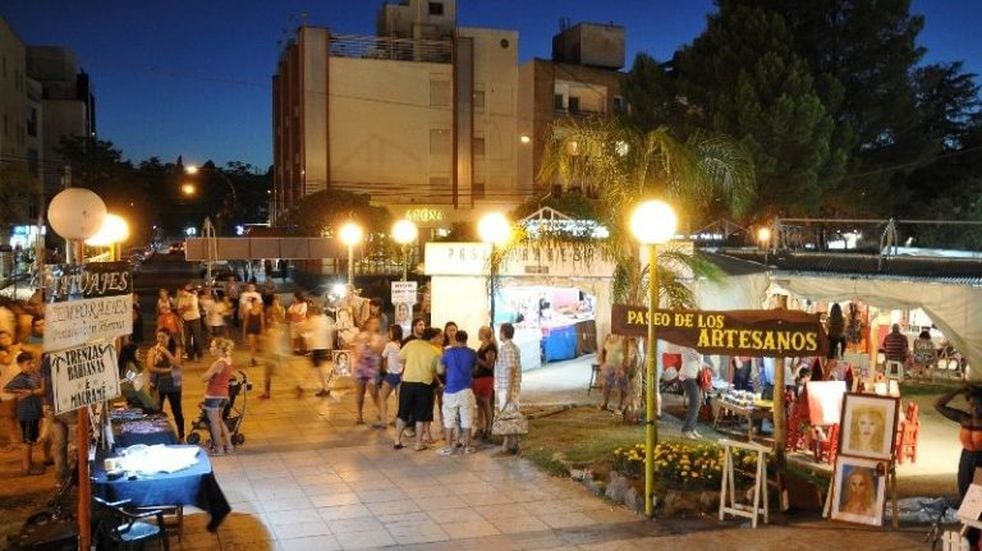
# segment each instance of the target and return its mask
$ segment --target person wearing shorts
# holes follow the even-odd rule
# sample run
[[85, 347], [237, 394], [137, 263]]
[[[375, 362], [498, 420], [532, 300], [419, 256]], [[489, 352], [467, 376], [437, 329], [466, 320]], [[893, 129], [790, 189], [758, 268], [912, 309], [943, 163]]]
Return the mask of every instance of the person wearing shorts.
[[400, 351], [398, 357], [404, 366], [399, 396], [399, 406], [396, 427], [395, 449], [403, 449], [402, 436], [411, 419], [415, 424], [416, 442], [415, 450], [420, 451], [426, 449], [423, 439], [433, 418], [433, 384], [441, 355], [440, 342], [443, 334], [439, 329], [430, 327], [423, 331], [421, 338], [407, 342]]
[[397, 324], [391, 324], [388, 329], [389, 340], [384, 347], [382, 354], [385, 370], [380, 393], [379, 404], [383, 422], [388, 422], [388, 407], [387, 402], [389, 395], [401, 386], [403, 366], [399, 358], [400, 344], [402, 337], [402, 327]]
[[467, 346], [467, 332], [459, 329], [454, 336], [454, 343], [444, 351], [438, 371], [445, 373], [446, 384], [444, 389], [441, 415], [443, 422], [446, 446], [437, 452], [441, 456], [453, 455], [454, 429], [459, 425], [460, 429], [459, 440], [463, 446], [464, 453], [473, 453], [473, 449], [470, 445], [471, 433], [476, 405], [472, 385], [473, 380], [472, 375], [477, 362], [476, 352]]
[[202, 376], [202, 380], [206, 382], [203, 407], [208, 418], [211, 435], [211, 448], [208, 452], [213, 455], [222, 455], [232, 453], [233, 445], [229, 429], [223, 418], [223, 412], [229, 401], [229, 381], [233, 371], [231, 357], [234, 344], [231, 340], [223, 338], [217, 338], [212, 341], [209, 352], [217, 359]]
[[[328, 372], [323, 369], [325, 362], [330, 364], [334, 338], [335, 326], [333, 322], [323, 311], [321, 307], [315, 305], [310, 308], [309, 315], [298, 330], [300, 334], [305, 335], [305, 348], [311, 351], [312, 370], [321, 388], [315, 395], [319, 397], [326, 397], [330, 395]], [[298, 385], [295, 390], [298, 398], [302, 396], [304, 391], [302, 386]]]
[[493, 331], [490, 326], [482, 326], [478, 334], [481, 344], [477, 352], [477, 360], [472, 386], [477, 404], [477, 425], [474, 438], [482, 437], [486, 439], [490, 436], [490, 432], [493, 413], [492, 401], [494, 389], [494, 369], [497, 353], [497, 346], [494, 340]]
[[44, 466], [33, 466], [33, 448], [38, 443], [40, 435], [40, 423], [43, 416], [43, 403], [44, 387], [37, 362], [33, 354], [29, 352], [21, 352], [15, 359], [21, 371], [4, 387], [4, 391], [17, 397], [16, 412], [22, 435], [22, 476], [44, 474]]

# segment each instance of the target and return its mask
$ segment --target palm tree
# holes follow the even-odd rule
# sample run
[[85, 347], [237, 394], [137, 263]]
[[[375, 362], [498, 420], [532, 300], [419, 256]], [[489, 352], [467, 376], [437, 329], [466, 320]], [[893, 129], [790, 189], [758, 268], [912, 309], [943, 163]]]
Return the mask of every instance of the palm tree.
[[[672, 204], [682, 218], [705, 214], [720, 202], [738, 215], [750, 205], [755, 187], [754, 169], [750, 155], [728, 138], [697, 133], [684, 142], [675, 139], [665, 126], [644, 133], [622, 120], [579, 120], [568, 118], [555, 122], [545, 146], [539, 177], [541, 181], [559, 181], [565, 190], [577, 190], [596, 201], [598, 222], [608, 230], [609, 237], [595, 240], [593, 245], [601, 247], [617, 261], [612, 298], [615, 302], [638, 303], [646, 286], [647, 270], [641, 266], [638, 247], [628, 228], [630, 210], [643, 199], [660, 197]], [[697, 255], [666, 251], [660, 258], [658, 277], [661, 298], [672, 308], [694, 308], [694, 296], [678, 277], [678, 269], [684, 267], [699, 275], [716, 279], [720, 274], [712, 264]], [[549, 239], [562, 242], [565, 236], [552, 234]]]
[[[541, 245], [599, 247], [617, 262], [612, 287], [612, 302], [638, 304], [643, 303], [648, 277], [647, 263], [641, 263], [639, 246], [629, 230], [629, 212], [642, 200], [659, 197], [670, 202], [682, 218], [705, 214], [721, 203], [738, 215], [750, 205], [756, 187], [752, 158], [732, 141], [724, 137], [696, 134], [684, 142], [676, 140], [665, 126], [644, 132], [623, 121], [606, 119], [579, 120], [568, 118], [555, 122], [545, 145], [539, 181], [553, 182], [557, 180], [565, 191], [582, 193], [594, 206], [597, 224], [607, 229], [607, 238], [595, 238], [588, 234], [538, 229], [533, 236], [516, 227], [518, 235], [510, 246]], [[721, 271], [704, 257], [666, 248], [659, 256], [658, 272], [659, 298], [670, 308], [695, 308], [695, 297], [680, 275], [682, 270], [713, 280], [721, 278]], [[644, 361], [638, 339], [631, 339], [629, 345], [633, 362], [635, 402], [642, 393], [640, 364]], [[505, 248], [491, 262], [499, 262]]]

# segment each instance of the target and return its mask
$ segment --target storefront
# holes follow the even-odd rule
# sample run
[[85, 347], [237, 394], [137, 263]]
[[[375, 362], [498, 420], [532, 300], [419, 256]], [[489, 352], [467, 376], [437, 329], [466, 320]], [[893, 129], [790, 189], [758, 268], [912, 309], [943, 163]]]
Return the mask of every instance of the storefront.
[[[523, 247], [510, 251], [497, 270], [494, 279], [494, 298], [495, 326], [507, 321], [516, 326], [515, 341], [521, 349], [523, 369], [535, 369], [545, 362], [569, 359], [595, 351], [597, 335], [605, 335], [609, 329], [611, 284], [615, 264], [597, 248], [577, 245], [566, 247]], [[425, 274], [431, 277], [432, 305], [431, 323], [438, 327], [451, 320], [475, 336], [478, 328], [488, 323], [492, 306], [489, 292], [491, 284], [491, 245], [482, 243], [426, 243]]]

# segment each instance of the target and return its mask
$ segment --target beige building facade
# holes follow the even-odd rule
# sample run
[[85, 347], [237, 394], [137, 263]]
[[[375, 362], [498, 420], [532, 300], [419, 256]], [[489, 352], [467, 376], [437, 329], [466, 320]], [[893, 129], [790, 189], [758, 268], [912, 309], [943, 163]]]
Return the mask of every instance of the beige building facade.
[[344, 35], [323, 27], [302, 26], [282, 52], [273, 83], [274, 169], [275, 183], [272, 208], [274, 220], [311, 193], [331, 189], [368, 194], [374, 204], [385, 206], [397, 216], [413, 218], [423, 229], [422, 236], [449, 228], [455, 222], [469, 221], [485, 211], [509, 208], [521, 202], [528, 190], [518, 184], [518, 34], [513, 31], [456, 27], [456, 2], [405, 0], [381, 6], [377, 22], [377, 36]]
[[562, 30], [553, 39], [552, 59], [532, 59], [519, 67], [519, 85], [521, 92], [518, 109], [520, 139], [526, 145], [519, 150], [518, 179], [539, 195], [552, 191], [556, 182], [548, 181], [540, 177], [543, 151], [554, 121], [566, 118], [582, 119], [611, 116], [628, 109], [620, 90], [621, 69], [624, 65], [625, 39], [624, 28], [616, 25], [582, 23]]

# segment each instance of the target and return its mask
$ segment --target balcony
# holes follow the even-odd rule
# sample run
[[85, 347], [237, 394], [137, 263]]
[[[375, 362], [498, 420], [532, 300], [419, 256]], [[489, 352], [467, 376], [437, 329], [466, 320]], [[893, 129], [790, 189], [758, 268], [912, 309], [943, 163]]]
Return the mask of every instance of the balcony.
[[450, 41], [418, 40], [360, 35], [332, 35], [330, 39], [330, 56], [337, 57], [402, 61], [410, 61], [434, 63], [450, 63], [452, 58], [452, 47]]

